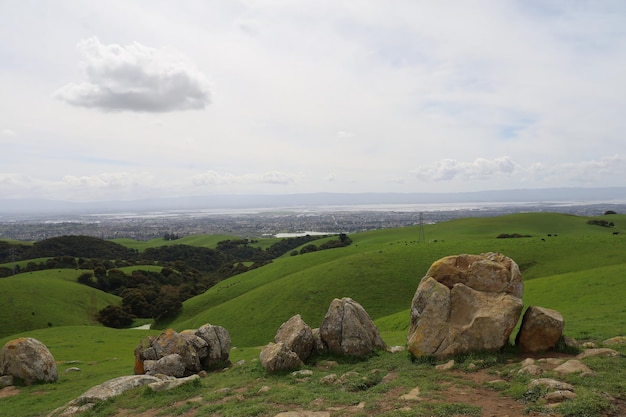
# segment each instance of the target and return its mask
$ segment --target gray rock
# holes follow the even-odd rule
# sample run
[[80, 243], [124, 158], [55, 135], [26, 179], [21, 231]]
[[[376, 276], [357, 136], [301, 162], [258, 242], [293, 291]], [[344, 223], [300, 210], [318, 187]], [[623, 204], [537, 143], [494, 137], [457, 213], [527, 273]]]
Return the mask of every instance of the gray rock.
[[364, 357], [368, 356], [378, 349], [385, 349], [386, 346], [377, 328], [367, 313], [361, 305], [355, 301], [349, 298], [333, 299], [320, 328], [320, 335], [322, 340], [331, 352], [358, 357]]
[[153, 382], [147, 385], [154, 391], [157, 392], [166, 391], [200, 379], [200, 376], [196, 374], [183, 378], [169, 379]]
[[0, 375], [11, 375], [25, 384], [30, 385], [36, 383], [43, 383], [56, 382], [58, 379], [58, 373], [56, 363], [53, 356], [45, 345], [41, 342], [33, 338], [19, 338], [7, 342], [0, 351]]
[[231, 346], [231, 339], [228, 331], [224, 327], [210, 324], [205, 324], [195, 331], [195, 335], [206, 341], [208, 348], [208, 354], [201, 364], [207, 369], [213, 368], [217, 365], [229, 362], [229, 357]]
[[146, 374], [151, 375], [156, 375], [160, 374], [180, 378], [184, 376], [186, 372], [183, 358], [178, 354], [169, 354], [156, 361], [145, 361], [144, 364], [146, 370]]
[[3, 375], [5, 376], [0, 376], [0, 389], [10, 386], [12, 386], [14, 383], [14, 379], [12, 375]]
[[282, 342], [289, 349], [296, 353], [304, 363], [310, 356], [314, 348], [314, 339], [312, 330], [302, 319], [299, 314], [292, 317], [280, 326], [275, 336], [274, 341], [276, 343]]
[[304, 364], [303, 363], [296, 353], [287, 348], [284, 343], [280, 342], [278, 343], [270, 343], [260, 352], [260, 360], [261, 364], [265, 370], [272, 373], [282, 371], [292, 370], [301, 368]]

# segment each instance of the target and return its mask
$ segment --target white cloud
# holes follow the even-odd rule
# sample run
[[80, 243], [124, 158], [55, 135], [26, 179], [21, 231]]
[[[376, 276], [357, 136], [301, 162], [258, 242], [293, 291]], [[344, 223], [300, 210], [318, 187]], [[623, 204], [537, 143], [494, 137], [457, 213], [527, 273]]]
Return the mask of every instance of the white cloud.
[[198, 175], [193, 176], [191, 179], [192, 184], [196, 186], [215, 185], [243, 185], [266, 184], [284, 185], [293, 184], [299, 176], [283, 172], [273, 171], [262, 173], [235, 175], [227, 173], [222, 174], [211, 170]]
[[461, 178], [470, 180], [483, 179], [493, 179], [494, 176], [511, 175], [520, 169], [519, 165], [506, 156], [490, 160], [483, 158], [478, 158], [472, 162], [461, 162], [454, 159], [443, 159], [431, 165], [422, 167], [415, 171], [415, 175], [418, 179], [428, 181], [448, 181]]
[[10, 129], [6, 129], [6, 128], [0, 132], [2, 136], [8, 137], [12, 138], [17, 136], [17, 133], [14, 131]]
[[56, 97], [72, 105], [109, 111], [167, 112], [179, 110], [202, 109], [209, 105], [211, 95], [208, 81], [200, 71], [173, 53], [148, 47], [136, 42], [125, 47], [116, 44], [104, 45], [97, 38], [93, 37], [80, 41], [78, 47], [84, 58], [83, 66], [87, 81], [80, 83], [71, 83], [64, 86], [55, 93]]

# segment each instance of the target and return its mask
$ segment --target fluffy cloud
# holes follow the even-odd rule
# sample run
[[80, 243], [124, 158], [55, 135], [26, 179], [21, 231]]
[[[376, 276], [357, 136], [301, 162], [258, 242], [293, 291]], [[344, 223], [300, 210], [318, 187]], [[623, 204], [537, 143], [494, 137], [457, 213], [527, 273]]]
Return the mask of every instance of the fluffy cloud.
[[206, 172], [195, 176], [191, 178], [192, 184], [196, 186], [215, 185], [257, 184], [273, 184], [284, 185], [293, 184], [297, 178], [294, 175], [286, 173], [274, 171], [263, 173], [239, 175], [238, 176], [226, 173], [225, 174], [221, 174], [214, 171], [208, 171]]
[[421, 180], [430, 181], [442, 181], [453, 180], [458, 178], [477, 179], [489, 179], [494, 176], [505, 175], [511, 175], [521, 167], [508, 157], [504, 156], [490, 160], [482, 158], [478, 158], [472, 162], [461, 162], [454, 159], [444, 159], [432, 165], [419, 168], [415, 173], [416, 177]]
[[84, 56], [83, 66], [87, 81], [79, 84], [71, 83], [64, 86], [55, 93], [56, 97], [72, 105], [109, 111], [165, 112], [179, 110], [202, 109], [210, 103], [210, 91], [208, 82], [204, 75], [191, 65], [180, 58], [164, 50], [158, 50], [136, 43], [124, 47], [116, 44], [104, 45], [96, 37], [80, 41], [78, 48]]

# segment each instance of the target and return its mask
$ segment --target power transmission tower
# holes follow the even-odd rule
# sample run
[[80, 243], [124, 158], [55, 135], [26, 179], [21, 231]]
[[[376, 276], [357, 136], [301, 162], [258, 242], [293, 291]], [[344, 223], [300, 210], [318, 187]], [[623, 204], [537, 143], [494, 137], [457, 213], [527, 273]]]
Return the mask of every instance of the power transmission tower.
[[424, 223], [423, 212], [420, 212], [419, 215], [419, 219], [418, 238], [418, 243], [425, 242], [424, 225]]
[[15, 249], [16, 248], [12, 247], [10, 249], [10, 254], [12, 265], [12, 275], [15, 275], [16, 273], [16, 256]]

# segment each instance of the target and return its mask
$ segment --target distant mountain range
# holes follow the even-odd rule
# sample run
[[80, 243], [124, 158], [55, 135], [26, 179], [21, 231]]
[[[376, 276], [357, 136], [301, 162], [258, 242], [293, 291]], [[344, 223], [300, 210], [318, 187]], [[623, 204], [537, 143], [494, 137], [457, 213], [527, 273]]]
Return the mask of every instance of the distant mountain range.
[[536, 204], [566, 202], [603, 203], [626, 202], [626, 187], [608, 187], [604, 188], [557, 188], [498, 190], [474, 192], [448, 193], [312, 193], [261, 195], [231, 195], [227, 194], [170, 198], [145, 199], [122, 201], [77, 202], [31, 199], [0, 199], [0, 215], [9, 215], [83, 214], [180, 210], [221, 209], [252, 209], [293, 208], [398, 204], [492, 203], [513, 203]]

